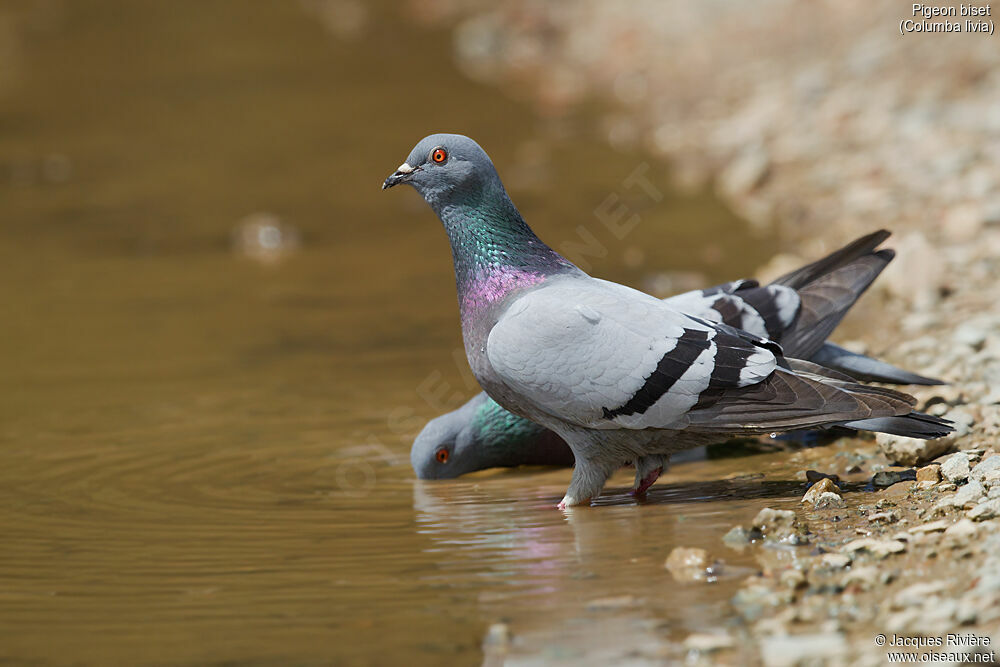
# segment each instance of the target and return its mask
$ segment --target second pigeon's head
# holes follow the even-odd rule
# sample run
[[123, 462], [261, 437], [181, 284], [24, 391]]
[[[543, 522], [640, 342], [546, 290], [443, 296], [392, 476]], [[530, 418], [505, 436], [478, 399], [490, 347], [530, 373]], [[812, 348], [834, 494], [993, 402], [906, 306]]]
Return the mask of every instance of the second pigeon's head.
[[485, 187], [499, 185], [499, 178], [491, 160], [484, 150], [474, 141], [466, 136], [454, 134], [435, 134], [424, 138], [415, 146], [403, 164], [384, 181], [382, 188], [386, 189], [404, 183], [412, 185], [431, 206], [446, 203], [457, 196], [473, 194]]
[[415, 440], [411, 452], [411, 463], [417, 476], [422, 479], [441, 479], [454, 478], [470, 472], [496, 465], [489, 460], [491, 452], [480, 443], [480, 431], [476, 417], [487, 398], [481, 393], [455, 411], [442, 415], [428, 422]]

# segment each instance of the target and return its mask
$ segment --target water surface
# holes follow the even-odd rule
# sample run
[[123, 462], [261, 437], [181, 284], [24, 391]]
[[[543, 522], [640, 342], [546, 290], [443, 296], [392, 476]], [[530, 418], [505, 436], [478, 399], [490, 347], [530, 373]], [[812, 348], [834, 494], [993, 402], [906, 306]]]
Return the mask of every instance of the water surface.
[[[413, 19], [421, 4], [326, 2], [160, 2], [38, 0], [0, 3], [0, 243], [3, 382], [0, 391], [0, 660], [15, 664], [473, 664], [483, 661], [482, 638], [490, 624], [507, 622], [514, 636], [511, 660], [655, 656], [675, 640], [724, 619], [744, 557], [725, 554], [735, 576], [715, 584], [676, 585], [661, 564], [674, 545], [721, 549], [721, 533], [765, 504], [787, 503], [799, 493], [780, 457], [679, 465], [641, 506], [624, 495], [628, 473], [615, 478], [602, 507], [565, 514], [554, 510], [570, 471], [487, 473], [450, 483], [418, 483], [408, 465], [409, 443], [423, 422], [476, 392], [463, 365], [447, 243], [432, 213], [410, 191], [379, 192], [380, 182], [427, 132], [454, 131], [473, 135], [491, 152], [522, 211], [541, 236], [607, 278], [641, 285], [659, 270], [696, 270], [716, 282], [746, 274], [766, 256], [765, 246], [711, 198], [671, 193], [665, 169], [645, 154], [612, 151], [597, 133], [599, 108], [544, 121], [501, 93], [464, 80], [452, 63], [450, 33], [422, 28]], [[241, 252], [233, 236], [272, 241], [279, 224], [290, 240], [284, 251]], [[642, 221], [619, 238], [595, 213], [618, 207]], [[750, 470], [768, 470], [770, 484], [717, 481]], [[663, 198], [627, 184], [638, 168]]]

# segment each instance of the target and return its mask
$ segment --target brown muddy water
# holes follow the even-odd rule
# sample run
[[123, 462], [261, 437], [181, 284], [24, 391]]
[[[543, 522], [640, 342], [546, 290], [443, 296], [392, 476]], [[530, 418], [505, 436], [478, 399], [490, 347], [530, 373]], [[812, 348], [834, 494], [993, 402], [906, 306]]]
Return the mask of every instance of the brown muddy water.
[[[722, 552], [721, 534], [765, 505], [786, 506], [802, 494], [784, 455], [772, 454], [678, 465], [640, 506], [624, 494], [628, 473], [615, 478], [600, 507], [562, 513], [553, 508], [569, 480], [569, 470], [487, 473], [454, 482], [417, 483], [408, 464], [409, 442], [424, 421], [476, 392], [463, 368], [448, 245], [433, 215], [411, 191], [382, 193], [378, 186], [423, 135], [437, 130], [470, 133], [492, 153], [524, 213], [544, 239], [569, 250], [603, 277], [639, 285], [661, 269], [700, 270], [712, 281], [746, 275], [767, 255], [767, 246], [709, 197], [668, 193], [666, 172], [643, 154], [614, 152], [597, 135], [599, 108], [544, 121], [501, 93], [465, 81], [452, 62], [450, 34], [419, 27], [420, 4], [341, 2], [170, 2], [29, 0], [0, 3], [0, 300], [3, 381], [0, 390], [0, 660], [8, 664], [477, 664], [489, 625], [505, 621], [514, 635], [511, 660], [608, 660], [654, 654], [689, 632], [735, 622], [727, 604], [750, 558], [726, 552], [730, 575], [713, 584], [675, 584], [662, 563], [677, 544]], [[642, 220], [620, 239], [594, 213], [610, 202]], [[664, 197], [625, 184], [638, 168]], [[764, 481], [724, 481], [744, 472], [765, 472]]]

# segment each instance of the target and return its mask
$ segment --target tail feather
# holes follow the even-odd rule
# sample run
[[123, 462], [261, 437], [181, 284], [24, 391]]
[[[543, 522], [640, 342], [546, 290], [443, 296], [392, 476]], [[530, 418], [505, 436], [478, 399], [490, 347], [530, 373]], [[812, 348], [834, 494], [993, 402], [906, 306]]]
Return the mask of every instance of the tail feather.
[[875, 249], [892, 234], [886, 230], [879, 230], [857, 239], [849, 244], [819, 260], [799, 268], [776, 279], [770, 284], [777, 284], [799, 289], [823, 276], [860, 258], [871, 254]]
[[688, 428], [694, 431], [751, 434], [806, 428], [822, 428], [850, 423], [862, 423], [872, 419], [911, 416], [915, 400], [911, 395], [885, 388], [868, 386], [827, 377], [778, 369], [761, 383], [738, 389], [704, 393], [691, 411], [687, 414]]
[[872, 382], [880, 382], [896, 384], [935, 385], [946, 384], [941, 380], [924, 376], [901, 369], [892, 365], [864, 355], [852, 352], [830, 342], [825, 342], [816, 353], [811, 356], [811, 360], [820, 365], [837, 370], [857, 380]]
[[843, 423], [842, 426], [862, 430], [886, 433], [894, 435], [923, 439], [932, 439], [952, 433], [953, 429], [949, 421], [919, 412], [913, 412], [907, 415], [887, 417], [881, 417], [858, 420]]
[[847, 312], [893, 258], [894, 254], [892, 250], [880, 250], [859, 258], [824, 275], [797, 290], [801, 301], [801, 307], [798, 319], [785, 334], [782, 341], [784, 347], [793, 351], [796, 356], [809, 358], [822, 347], [827, 338], [841, 321]]

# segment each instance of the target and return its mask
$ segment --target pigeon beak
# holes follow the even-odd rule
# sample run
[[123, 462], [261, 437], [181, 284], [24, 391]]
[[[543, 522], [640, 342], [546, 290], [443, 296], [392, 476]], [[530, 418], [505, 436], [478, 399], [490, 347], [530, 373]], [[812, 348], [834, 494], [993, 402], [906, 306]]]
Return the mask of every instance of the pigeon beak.
[[398, 168], [393, 174], [386, 178], [382, 186], [383, 190], [387, 189], [396, 185], [407, 181], [418, 168], [415, 168], [404, 162]]

